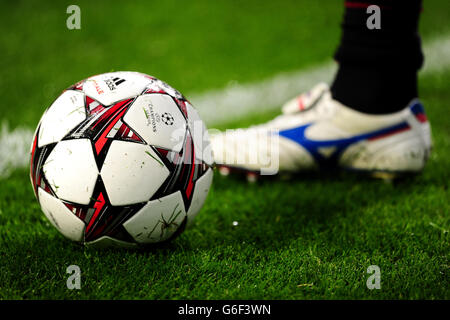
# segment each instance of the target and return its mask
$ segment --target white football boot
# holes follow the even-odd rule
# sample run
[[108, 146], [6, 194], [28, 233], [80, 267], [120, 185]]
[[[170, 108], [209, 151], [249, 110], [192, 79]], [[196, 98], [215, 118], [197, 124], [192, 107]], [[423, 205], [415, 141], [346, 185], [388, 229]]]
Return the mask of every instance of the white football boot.
[[211, 142], [215, 160], [221, 174], [227, 174], [232, 170], [243, 170], [249, 174], [250, 179], [259, 175], [336, 167], [372, 173], [376, 176], [389, 178], [404, 173], [420, 172], [423, 168], [431, 151], [431, 130], [422, 105], [418, 99], [414, 99], [402, 110], [393, 114], [379, 115], [365, 114], [348, 108], [332, 98], [328, 85], [321, 83], [308, 92], [297, 97], [286, 103], [282, 108], [282, 114], [270, 122], [245, 129], [229, 130], [211, 135]]

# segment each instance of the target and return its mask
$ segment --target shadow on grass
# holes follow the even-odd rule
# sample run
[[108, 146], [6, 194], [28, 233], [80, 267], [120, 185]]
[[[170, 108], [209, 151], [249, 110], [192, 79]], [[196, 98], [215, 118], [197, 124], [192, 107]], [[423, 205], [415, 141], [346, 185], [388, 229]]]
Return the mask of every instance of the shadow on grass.
[[[381, 203], [397, 203], [409, 196], [417, 187], [419, 176], [415, 175], [406, 176], [392, 181], [385, 181], [352, 172], [331, 171], [327, 172], [308, 173], [292, 176], [288, 180], [277, 177], [265, 177], [254, 183], [248, 183], [244, 176], [234, 175], [226, 177], [216, 175], [213, 189], [214, 201], [231, 212], [232, 219], [218, 207], [212, 212], [204, 213], [211, 215], [216, 213], [217, 217], [211, 217], [196, 226], [200, 233], [209, 234], [207, 243], [190, 239], [184, 248], [209, 248], [226, 244], [248, 243], [258, 248], [276, 250], [285, 246], [294, 240], [303, 239], [309, 241], [321, 235], [321, 240], [327, 240], [324, 234], [337, 231], [336, 225], [340, 224], [340, 219], [347, 219], [350, 224], [358, 220], [365, 209]], [[232, 227], [231, 220], [239, 222], [236, 227]], [[214, 232], [210, 229], [216, 227], [220, 229]], [[204, 227], [209, 224], [211, 228]]]
[[[17, 259], [27, 252], [34, 255], [37, 251], [44, 256], [83, 256], [94, 255], [99, 257], [121, 255], [125, 252], [129, 252], [144, 255], [163, 257], [177, 251], [190, 251], [200, 249], [210, 249], [225, 245], [250, 244], [257, 248], [276, 250], [285, 246], [295, 239], [311, 240], [326, 232], [332, 232], [337, 220], [345, 218], [352, 220], [364, 209], [380, 202], [387, 202], [408, 197], [416, 187], [418, 176], [409, 176], [389, 182], [374, 179], [360, 174], [336, 171], [325, 172], [307, 173], [292, 176], [288, 179], [267, 176], [255, 183], [248, 183], [244, 176], [234, 175], [223, 177], [216, 174], [205, 212], [201, 212], [194, 226], [172, 241], [133, 249], [109, 248], [96, 248], [86, 247], [69, 241], [55, 231], [51, 237], [46, 233], [34, 237], [32, 241], [27, 237], [18, 237], [14, 242], [14, 247], [18, 254]], [[231, 225], [233, 221], [238, 221], [238, 226]]]

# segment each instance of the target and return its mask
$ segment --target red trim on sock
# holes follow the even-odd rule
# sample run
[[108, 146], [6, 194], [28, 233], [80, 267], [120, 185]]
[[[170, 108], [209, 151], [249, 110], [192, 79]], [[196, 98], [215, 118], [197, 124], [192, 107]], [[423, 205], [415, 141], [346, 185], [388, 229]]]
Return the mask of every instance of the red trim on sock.
[[[367, 9], [368, 6], [373, 5], [374, 5], [373, 3], [355, 2], [345, 1], [345, 7], [348, 8], [363, 9]], [[391, 7], [387, 6], [381, 6], [383, 5], [374, 4], [376, 5], [383, 9], [391, 9]]]

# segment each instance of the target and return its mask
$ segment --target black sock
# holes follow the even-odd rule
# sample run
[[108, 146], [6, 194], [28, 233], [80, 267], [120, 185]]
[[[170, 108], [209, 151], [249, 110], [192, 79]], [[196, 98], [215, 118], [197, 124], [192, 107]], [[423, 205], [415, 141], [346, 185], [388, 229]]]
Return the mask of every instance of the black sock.
[[[335, 59], [339, 64], [339, 68], [331, 88], [333, 98], [351, 108], [365, 113], [378, 114], [392, 113], [403, 109], [414, 98], [418, 96], [417, 87], [417, 71], [422, 66], [423, 60], [420, 38], [418, 32], [418, 23], [422, 0], [416, 0], [403, 1], [397, 0], [371, 0], [370, 4], [357, 1], [345, 1], [346, 6], [341, 43], [335, 55]], [[371, 14], [366, 13], [366, 9], [371, 3], [379, 6], [381, 10], [381, 29], [369, 29], [366, 23]]]

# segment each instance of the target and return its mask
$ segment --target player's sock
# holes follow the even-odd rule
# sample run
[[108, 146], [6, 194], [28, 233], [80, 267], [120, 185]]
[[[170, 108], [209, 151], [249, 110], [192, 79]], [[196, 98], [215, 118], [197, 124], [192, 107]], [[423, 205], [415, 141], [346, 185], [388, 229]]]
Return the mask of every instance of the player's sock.
[[[331, 88], [333, 98], [351, 108], [361, 112], [373, 114], [382, 114], [391, 113], [401, 110], [412, 99], [418, 96], [417, 87], [417, 72], [423, 62], [423, 57], [420, 38], [418, 32], [418, 24], [422, 1], [418, 0], [401, 1], [395, 0], [373, 0], [369, 2], [352, 0], [345, 3], [346, 8], [342, 27], [343, 31], [340, 45], [335, 55], [339, 68]], [[373, 14], [365, 12], [370, 4], [378, 5], [380, 9], [380, 29], [368, 29], [367, 20]]]

